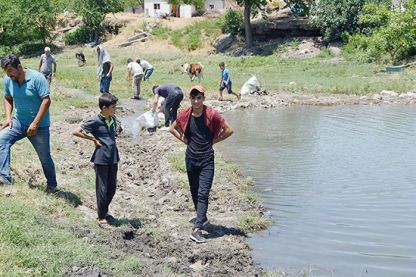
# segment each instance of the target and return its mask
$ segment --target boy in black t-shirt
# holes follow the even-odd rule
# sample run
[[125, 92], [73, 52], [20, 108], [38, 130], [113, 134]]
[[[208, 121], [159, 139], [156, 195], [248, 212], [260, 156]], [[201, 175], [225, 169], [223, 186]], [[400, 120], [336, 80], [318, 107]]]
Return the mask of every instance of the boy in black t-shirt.
[[108, 212], [109, 206], [112, 200], [116, 190], [117, 174], [118, 168], [119, 156], [115, 138], [116, 132], [116, 125], [115, 110], [118, 99], [114, 96], [108, 93], [103, 93], [99, 98], [99, 106], [101, 113], [85, 121], [81, 126], [74, 130], [72, 134], [81, 138], [93, 141], [95, 146], [95, 150], [90, 161], [94, 163], [96, 175], [96, 192], [98, 216], [97, 221], [99, 225], [108, 224], [108, 221], [114, 219]]

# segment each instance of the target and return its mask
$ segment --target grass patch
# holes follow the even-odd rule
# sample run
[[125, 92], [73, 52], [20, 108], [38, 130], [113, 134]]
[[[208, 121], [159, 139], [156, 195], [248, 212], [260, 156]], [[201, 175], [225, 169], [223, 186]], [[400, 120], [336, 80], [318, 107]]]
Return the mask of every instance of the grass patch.
[[175, 153], [168, 156], [168, 161], [173, 169], [176, 171], [183, 173], [186, 173], [186, 166], [185, 162], [184, 153], [182, 152], [178, 153]]
[[258, 203], [259, 200], [257, 195], [254, 193], [250, 192], [246, 192], [244, 195], [244, 196], [250, 203], [254, 204]]
[[239, 229], [246, 233], [249, 232], [258, 231], [266, 229], [270, 224], [270, 221], [259, 215], [255, 214], [246, 214], [241, 217], [239, 225]]
[[[82, 220], [76, 210], [62, 199], [47, 195], [40, 191], [27, 188], [25, 184], [18, 183], [14, 186], [20, 192], [12, 197], [6, 197], [0, 192], [0, 223], [0, 245], [2, 250], [0, 254], [0, 267], [4, 276], [59, 276], [73, 266], [97, 266], [102, 271], [117, 276], [133, 276], [140, 271], [140, 263], [135, 257], [123, 256], [123, 253], [104, 244], [92, 243], [82, 238], [94, 231], [100, 236], [100, 231]], [[115, 256], [119, 257], [114, 260]]]
[[161, 26], [157, 28], [153, 31], [153, 35], [157, 38], [161, 40], [169, 40], [169, 42], [179, 48], [191, 51], [198, 49], [205, 46], [205, 42], [209, 42], [221, 33], [221, 26], [222, 18], [218, 18], [216, 19], [202, 20], [194, 23], [181, 29], [177, 30], [173, 30], [169, 28]]

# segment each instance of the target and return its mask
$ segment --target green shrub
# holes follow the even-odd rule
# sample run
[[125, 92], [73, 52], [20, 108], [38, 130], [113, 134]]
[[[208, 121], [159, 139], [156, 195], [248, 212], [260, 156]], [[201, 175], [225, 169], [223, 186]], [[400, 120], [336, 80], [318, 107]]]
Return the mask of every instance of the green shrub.
[[[414, 42], [416, 41], [416, 5], [410, 2], [405, 11], [383, 10], [383, 6], [376, 8], [373, 7], [359, 17], [365, 19], [361, 22], [371, 22], [377, 25], [382, 25], [377, 28], [373, 29], [369, 35], [368, 32], [352, 35], [346, 35], [348, 43], [344, 49], [347, 53], [364, 52], [369, 61], [377, 60], [382, 61], [387, 55], [389, 60], [395, 64], [407, 59], [416, 53], [416, 47]], [[372, 13], [376, 10], [378, 10], [379, 15]], [[368, 20], [369, 16], [373, 19]]]
[[86, 26], [82, 26], [75, 31], [70, 33], [66, 33], [64, 37], [64, 41], [66, 45], [73, 45], [87, 43], [93, 41], [95, 33], [94, 30]]
[[320, 0], [319, 2], [312, 6], [311, 11], [313, 25], [319, 28], [325, 41], [329, 41], [342, 38], [341, 37], [344, 32], [355, 33], [358, 26], [358, 19], [363, 5], [365, 4], [366, 0]]
[[241, 12], [230, 9], [228, 9], [225, 15], [225, 17], [221, 28], [223, 33], [228, 33], [232, 35], [233, 36], [235, 36], [241, 32], [241, 27], [243, 23], [243, 16]]

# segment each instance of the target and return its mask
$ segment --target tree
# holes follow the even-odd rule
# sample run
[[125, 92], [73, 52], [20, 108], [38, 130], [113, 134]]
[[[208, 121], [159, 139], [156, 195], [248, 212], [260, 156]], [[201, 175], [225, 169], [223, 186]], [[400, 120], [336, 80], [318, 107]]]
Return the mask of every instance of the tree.
[[58, 11], [54, 0], [35, 1], [27, 0], [14, 1], [0, 0], [0, 28], [3, 30], [0, 34], [0, 40], [2, 45], [16, 45], [25, 42], [30, 41], [32, 42], [41, 41], [45, 44], [47, 39], [50, 38], [50, 32], [55, 28], [56, 16]]
[[266, 5], [267, 1], [268, 0], [237, 0], [237, 2], [240, 6], [244, 6], [244, 10], [243, 14], [244, 18], [244, 26], [245, 32], [246, 46], [248, 47], [252, 47], [253, 45], [252, 27], [251, 23], [251, 19], [252, 15], [256, 15], [257, 14], [259, 9], [261, 9]]
[[126, 4], [124, 1], [114, 0], [74, 0], [73, 5], [73, 10], [79, 15], [83, 18], [83, 22], [86, 27], [91, 28], [94, 32], [95, 42], [98, 43], [99, 41], [99, 32], [101, 27], [101, 23], [104, 21], [105, 17], [108, 13], [114, 13], [119, 12], [123, 10]]

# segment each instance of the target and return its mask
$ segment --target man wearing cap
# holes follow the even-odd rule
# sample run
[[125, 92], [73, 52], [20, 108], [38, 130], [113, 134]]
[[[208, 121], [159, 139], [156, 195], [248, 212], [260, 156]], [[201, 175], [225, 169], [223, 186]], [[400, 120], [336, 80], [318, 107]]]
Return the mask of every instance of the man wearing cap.
[[56, 61], [53, 55], [50, 54], [51, 51], [49, 47], [45, 47], [44, 50], [44, 54], [42, 54], [40, 59], [39, 66], [39, 70], [45, 77], [50, 85], [51, 84], [52, 76], [53, 74], [55, 77], [56, 71]]
[[[26, 137], [33, 146], [40, 160], [44, 174], [47, 180], [47, 192], [55, 192], [57, 184], [55, 170], [55, 166], [51, 156], [50, 147], [50, 134], [49, 130], [50, 122], [49, 108], [51, 103], [49, 86], [44, 77], [38, 72], [34, 70], [23, 68], [18, 57], [12, 54], [7, 54], [1, 61], [1, 66], [7, 75], [4, 79], [3, 104], [5, 116], [5, 121], [0, 130], [0, 186], [13, 184], [10, 172], [11, 146], [16, 142]], [[13, 116], [13, 108], [15, 112]]]
[[207, 214], [209, 194], [212, 186], [214, 175], [214, 155], [213, 144], [217, 143], [227, 138], [233, 134], [232, 128], [216, 110], [204, 105], [205, 95], [205, 89], [199, 85], [191, 87], [189, 94], [189, 98], [192, 106], [180, 112], [177, 119], [170, 128], [170, 132], [178, 139], [188, 145], [187, 146], [185, 157], [186, 167], [192, 198], [196, 213], [196, 218], [190, 238], [198, 243], [204, 243], [206, 240], [202, 233], [203, 227], [208, 224]]
[[154, 113], [157, 109], [159, 99], [159, 95], [165, 98], [163, 107], [165, 118], [165, 126], [162, 130], [167, 130], [171, 124], [176, 120], [177, 116], [177, 111], [180, 105], [180, 104], [184, 97], [183, 93], [180, 87], [175, 84], [170, 83], [162, 85], [158, 86], [158, 85], [154, 86], [152, 90], [155, 96], [153, 102], [153, 111]]

